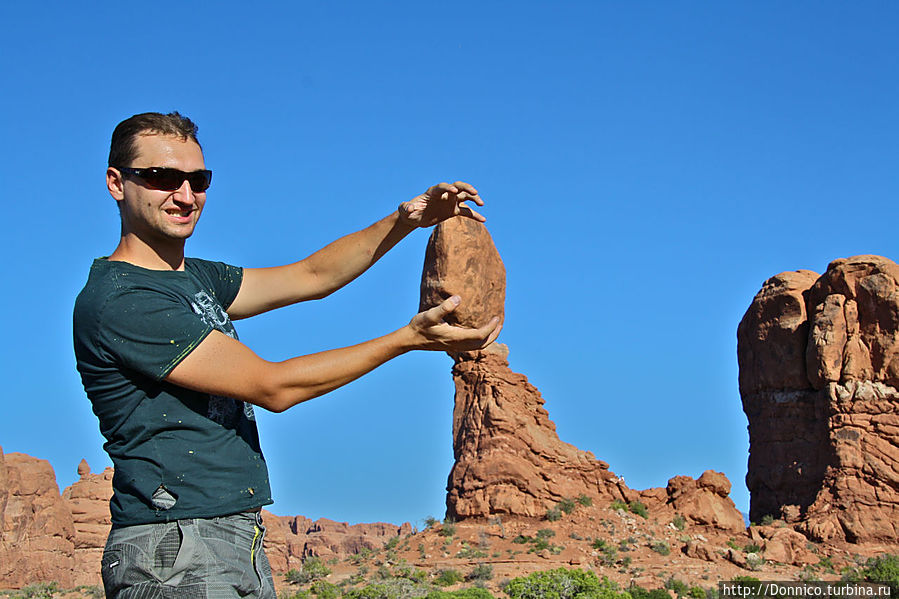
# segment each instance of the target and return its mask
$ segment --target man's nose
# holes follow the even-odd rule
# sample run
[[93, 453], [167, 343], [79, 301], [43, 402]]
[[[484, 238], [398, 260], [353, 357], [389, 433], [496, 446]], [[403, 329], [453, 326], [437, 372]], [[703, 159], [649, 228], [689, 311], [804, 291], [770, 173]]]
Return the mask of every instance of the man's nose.
[[190, 204], [194, 203], [196, 200], [196, 195], [193, 191], [188, 180], [185, 178], [180, 188], [175, 191], [174, 196], [174, 200], [181, 203]]

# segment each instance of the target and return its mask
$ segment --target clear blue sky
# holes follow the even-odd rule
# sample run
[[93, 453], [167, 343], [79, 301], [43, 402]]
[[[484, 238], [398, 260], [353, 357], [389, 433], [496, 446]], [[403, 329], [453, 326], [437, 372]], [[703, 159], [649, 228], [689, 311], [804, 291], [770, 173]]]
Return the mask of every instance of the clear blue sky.
[[[0, 49], [0, 179], [7, 216], [2, 238], [6, 343], [0, 362], [4, 381], [0, 442], [5, 452], [19, 451], [51, 460], [62, 488], [75, 480], [77, 463], [85, 457], [95, 471], [110, 463], [73, 364], [70, 310], [94, 257], [110, 253], [118, 240], [118, 213], [103, 184], [109, 137], [116, 122], [137, 112], [178, 110], [196, 120], [214, 181], [198, 231], [188, 243], [188, 254], [248, 266], [269, 266], [301, 258], [342, 234], [367, 225], [437, 181], [461, 179], [476, 184], [487, 204], [483, 211], [508, 270], [506, 325], [500, 340], [511, 347], [511, 366], [540, 388], [562, 439], [597, 454], [634, 489], [665, 485], [670, 476], [723, 470], [735, 486], [731, 496], [745, 512], [748, 438], [737, 385], [736, 326], [765, 278], [799, 267], [822, 272], [832, 259], [869, 252], [897, 259], [896, 204], [899, 193], [899, 4], [888, 2], [683, 2], [294, 2], [2, 4]], [[446, 479], [452, 464], [451, 429], [453, 390], [448, 356], [422, 353], [402, 357], [343, 389], [279, 415], [260, 414], [259, 422], [279, 514], [361, 521], [414, 521], [443, 514]], [[238, 323], [241, 338], [263, 357], [274, 360], [353, 343], [396, 329], [414, 315], [427, 232], [417, 232], [356, 283], [329, 298]]]

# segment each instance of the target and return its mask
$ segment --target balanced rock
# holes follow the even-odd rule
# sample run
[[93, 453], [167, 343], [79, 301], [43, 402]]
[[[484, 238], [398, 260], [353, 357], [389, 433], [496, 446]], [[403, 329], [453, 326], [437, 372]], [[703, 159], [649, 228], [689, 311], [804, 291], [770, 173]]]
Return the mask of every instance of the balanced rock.
[[757, 522], [767, 514], [795, 523], [800, 530], [818, 540], [846, 540], [855, 543], [899, 540], [899, 265], [880, 256], [860, 256], [833, 261], [821, 277], [807, 270], [780, 274], [766, 281], [738, 327], [738, 356], [743, 407], [749, 421], [750, 453], [747, 483], [751, 493], [750, 517]]
[[473, 328], [484, 326], [494, 317], [503, 318], [505, 297], [505, 268], [489, 233], [483, 224], [467, 218], [453, 218], [436, 225], [428, 242], [421, 285], [420, 310], [428, 310], [454, 295], [459, 295], [462, 299], [460, 306], [445, 319], [451, 324]]
[[[622, 499], [624, 483], [592, 454], [560, 440], [539, 392], [524, 376], [511, 371], [506, 360], [508, 348], [496, 342], [483, 351], [467, 352], [454, 356], [455, 405], [453, 419], [454, 464], [448, 480], [447, 516], [457, 519], [503, 514], [539, 517], [562, 499], [585, 495], [593, 499]], [[483, 225], [469, 219], [455, 218], [436, 226], [429, 241], [422, 278], [420, 309], [427, 309], [456, 294], [462, 297], [462, 304], [446, 321], [468, 327], [481, 327], [494, 316], [503, 316], [505, 295], [505, 269], [489, 234]]]

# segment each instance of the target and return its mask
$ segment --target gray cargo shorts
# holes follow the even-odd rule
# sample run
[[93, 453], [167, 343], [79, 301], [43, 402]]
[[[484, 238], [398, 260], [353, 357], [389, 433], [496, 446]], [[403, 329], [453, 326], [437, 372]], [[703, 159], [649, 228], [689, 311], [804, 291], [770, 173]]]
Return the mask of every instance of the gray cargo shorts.
[[165, 523], [156, 523], [112, 528], [104, 550], [101, 572], [107, 599], [228, 599], [238, 597], [276, 599], [269, 562], [263, 549], [265, 530], [259, 512], [246, 512], [229, 516], [204, 519], [187, 519]]

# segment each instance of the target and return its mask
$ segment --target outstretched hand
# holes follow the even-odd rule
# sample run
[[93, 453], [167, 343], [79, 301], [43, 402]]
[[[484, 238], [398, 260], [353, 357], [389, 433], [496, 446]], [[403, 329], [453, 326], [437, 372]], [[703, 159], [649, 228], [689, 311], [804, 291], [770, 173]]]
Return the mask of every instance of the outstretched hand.
[[418, 314], [410, 321], [409, 326], [416, 339], [415, 345], [420, 349], [454, 352], [477, 350], [485, 347], [494, 341], [500, 333], [501, 327], [499, 317], [495, 317], [484, 326], [476, 329], [454, 326], [445, 322], [445, 317], [457, 308], [462, 299], [458, 296], [453, 296], [435, 307]]
[[406, 202], [401, 203], [398, 209], [401, 220], [408, 225], [415, 227], [429, 227], [457, 215], [469, 218], [482, 223], [487, 219], [463, 203], [470, 200], [480, 207], [485, 204], [474, 187], [462, 181], [458, 181], [454, 183], [441, 183], [431, 187], [424, 193]]

